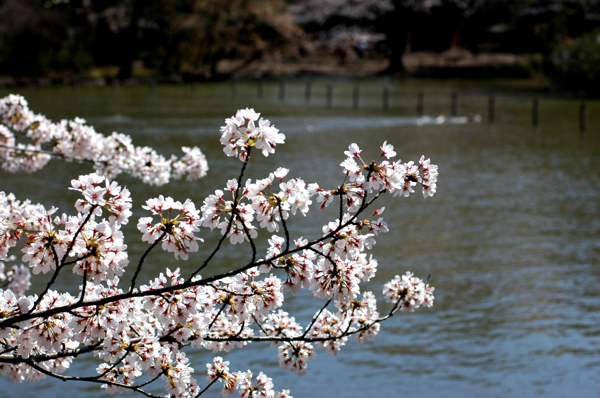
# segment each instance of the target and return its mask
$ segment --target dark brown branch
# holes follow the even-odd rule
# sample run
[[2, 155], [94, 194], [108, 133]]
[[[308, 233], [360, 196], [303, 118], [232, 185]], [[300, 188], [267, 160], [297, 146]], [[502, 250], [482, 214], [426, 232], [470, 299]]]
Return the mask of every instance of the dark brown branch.
[[196, 395], [196, 398], [200, 396], [208, 390], [212, 385], [216, 383], [217, 379], [218, 381], [219, 379], [218, 377], [214, 377], [216, 378], [208, 384], [205, 388]]
[[148, 255], [162, 240], [166, 235], [169, 231], [165, 228], [159, 238], [156, 239], [151, 245], [144, 253], [140, 259], [137, 266], [135, 273], [132, 279], [130, 288], [129, 293], [133, 292], [136, 282], [138, 276], [141, 270], [143, 263], [145, 259]]
[[285, 235], [286, 239], [286, 246], [284, 251], [286, 252], [289, 250], [290, 242], [290, 237], [289, 232], [287, 226], [286, 220], [284, 219], [283, 212], [281, 204], [281, 201], [279, 197], [276, 197], [277, 200], [278, 210], [281, 220]]
[[247, 237], [252, 249], [252, 258], [251, 262], [256, 262], [257, 252], [256, 246], [244, 221], [238, 216], [239, 221], [242, 225], [244, 232]]
[[54, 354], [46, 355], [33, 355], [27, 358], [24, 358], [20, 356], [10, 356], [0, 355], [0, 363], [11, 363], [15, 364], [22, 363], [29, 361], [34, 362], [42, 362], [61, 358], [72, 357], [76, 357], [81, 354], [92, 352], [98, 350], [102, 344], [102, 341], [92, 345], [86, 346], [73, 350], [67, 350], [59, 352]]
[[[64, 376], [44, 369], [36, 364], [32, 362], [26, 362], [26, 364], [46, 375], [51, 377], [56, 378], [62, 381], [80, 381], [96, 383], [109, 385], [117, 387], [121, 387], [127, 389], [140, 393], [150, 398], [161, 398], [160, 396], [154, 395], [145, 391], [140, 389], [139, 387], [148, 384], [146, 383], [139, 386], [131, 386], [106, 380], [100, 380], [93, 378], [82, 377]], [[151, 380], [153, 381], [157, 379]]]
[[269, 264], [278, 258], [308, 249], [318, 243], [329, 239], [346, 226], [352, 224], [360, 213], [377, 199], [382, 191], [364, 205], [359, 210], [351, 219], [344, 223], [342, 223], [333, 231], [304, 245], [297, 247], [260, 261], [250, 263], [237, 269], [202, 279], [192, 281], [191, 279], [181, 284], [171, 286], [167, 286], [157, 289], [150, 289], [142, 291], [129, 292], [103, 298], [90, 302], [76, 303], [33, 313], [31, 311], [28, 313], [14, 316], [0, 321], [0, 328], [7, 327], [13, 327], [17, 323], [35, 318], [48, 317], [59, 313], [71, 311], [78, 308], [89, 306], [100, 306], [126, 299], [138, 298], [163, 294], [198, 286], [204, 286], [227, 277], [232, 277], [252, 268], [265, 264]]
[[333, 300], [332, 298], [328, 300], [320, 310], [316, 313], [308, 327], [307, 327], [302, 335], [303, 338], [307, 335], [310, 330], [314, 325], [323, 311], [324, 311], [331, 302]]
[[231, 216], [228, 223], [226, 230], [222, 235], [213, 251], [200, 267], [195, 271], [191, 275], [186, 282], [191, 282], [194, 277], [203, 269], [206, 267], [219, 250], [221, 246], [226, 239], [231, 229], [235, 216], [235, 212], [237, 208], [240, 188], [241, 188], [242, 180], [244, 174], [250, 158], [251, 147], [249, 147], [247, 152], [247, 156], [243, 164], [239, 175], [237, 181], [238, 186], [234, 195], [233, 205], [231, 211]]

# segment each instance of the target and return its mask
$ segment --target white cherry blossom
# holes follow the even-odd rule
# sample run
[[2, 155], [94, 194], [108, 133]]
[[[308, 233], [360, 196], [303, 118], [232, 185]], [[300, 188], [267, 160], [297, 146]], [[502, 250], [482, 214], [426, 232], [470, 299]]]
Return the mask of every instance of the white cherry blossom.
[[[243, 181], [243, 172], [205, 198], [199, 210], [191, 200], [181, 202], [163, 194], [147, 200], [142, 208], [150, 214], [138, 219], [137, 228], [147, 246], [140, 258], [130, 258], [124, 232], [133, 210], [130, 191], [113, 180], [121, 173], [127, 173], [149, 184], [161, 185], [173, 178], [198, 179], [209, 169], [199, 148], [183, 147], [184, 157], [166, 159], [151, 148], [134, 146], [130, 137], [117, 133], [104, 138], [81, 118], [55, 123], [30, 111], [24, 98], [12, 95], [0, 100], [0, 161], [8, 171], [36, 171], [51, 158], [94, 162], [97, 172], [72, 179], [70, 189], [80, 195], [71, 214], [0, 191], [0, 346], [0, 373], [16, 382], [37, 381], [46, 376], [69, 381], [78, 378], [65, 373], [73, 361], [92, 356], [99, 362], [95, 374], [81, 379], [100, 383], [109, 394], [130, 391], [155, 397], [144, 389], [147, 384], [161, 383], [168, 398], [198, 397], [211, 389], [219, 389], [224, 397], [237, 392], [242, 397], [291, 398], [289, 390], [276, 391], [271, 378], [261, 372], [232, 371], [226, 353], [252, 343], [272, 345], [281, 367], [302, 376], [319, 348], [337, 356], [352, 336], [359, 344], [377, 336], [382, 322], [395, 314], [433, 305], [433, 288], [409, 272], [384, 284], [383, 297], [391, 306], [380, 316], [375, 295], [360, 288], [364, 281], [374, 282], [379, 263], [371, 252], [379, 235], [393, 228], [382, 216], [384, 209], [368, 210], [381, 195], [408, 196], [421, 186], [425, 198], [435, 194], [439, 169], [423, 156], [417, 163], [391, 159], [396, 155], [392, 144], [382, 143], [380, 160], [366, 163], [357, 144], [350, 144], [341, 165], [340, 186], [325, 187], [301, 178], [287, 178], [291, 171], [280, 166], [263, 179]], [[267, 156], [286, 140], [284, 135], [252, 109], [245, 108], [226, 120], [220, 134], [225, 153], [247, 162], [253, 146]], [[309, 317], [294, 316], [283, 309], [286, 297], [306, 289], [321, 308]], [[174, 254], [175, 259], [189, 260], [186, 266], [161, 265], [162, 272], [140, 282], [147, 264], [157, 260], [152, 251], [161, 249]], [[323, 219], [321, 231], [303, 231], [304, 236], [295, 236], [294, 216], [308, 216], [313, 210]], [[229, 244], [245, 244], [248, 257], [238, 264], [222, 267], [220, 252]], [[219, 352], [206, 366], [206, 375], [188, 358], [186, 349]], [[217, 235], [218, 244], [200, 253], [200, 227]], [[29, 295], [31, 272], [47, 279], [45, 287]], [[336, 200], [335, 215], [331, 219], [322, 211]], [[76, 278], [73, 290], [60, 290], [67, 278]]]

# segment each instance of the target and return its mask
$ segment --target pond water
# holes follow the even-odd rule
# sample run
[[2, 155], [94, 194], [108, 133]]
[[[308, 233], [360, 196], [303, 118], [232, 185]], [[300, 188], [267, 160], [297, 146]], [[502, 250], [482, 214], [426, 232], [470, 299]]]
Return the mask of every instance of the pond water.
[[[377, 276], [365, 288], [379, 294], [384, 282], [410, 269], [423, 278], [431, 275], [430, 284], [435, 286], [435, 307], [394, 317], [383, 324], [379, 337], [361, 346], [350, 340], [335, 359], [320, 351], [301, 378], [278, 367], [276, 351], [258, 343], [224, 356], [234, 370], [263, 371], [273, 379], [276, 389], [289, 388], [294, 398], [325, 397], [335, 393], [350, 398], [411, 395], [425, 397], [525, 397], [600, 396], [600, 101], [587, 101], [587, 130], [579, 132], [579, 100], [541, 96], [538, 127], [532, 126], [532, 100], [537, 94], [513, 84], [506, 86], [492, 82], [400, 80], [360, 81], [313, 81], [308, 102], [305, 81], [289, 81], [283, 89], [277, 82], [265, 82], [261, 96], [256, 82], [171, 86], [48, 88], [18, 90], [28, 99], [33, 110], [56, 120], [81, 116], [106, 135], [114, 131], [131, 135], [135, 144], [151, 146], [166, 154], [176, 153], [181, 145], [201, 147], [209, 160], [209, 176], [197, 182], [174, 183], [162, 188], [148, 187], [123, 175], [119, 180], [133, 192], [135, 217], [145, 214], [140, 207], [146, 199], [162, 193], [180, 200], [191, 198], [200, 206], [204, 197], [238, 174], [239, 161], [224, 157], [218, 139], [220, 125], [239, 108], [254, 107], [288, 136], [285, 144], [270, 158], [254, 157], [248, 177], [262, 177], [282, 164], [291, 170], [289, 175], [335, 188], [341, 181], [340, 163], [347, 145], [356, 141], [368, 157], [377, 157], [383, 140], [393, 144], [402, 160], [417, 160], [422, 153], [440, 166], [438, 193], [432, 198], [384, 198], [385, 216], [392, 232], [380, 237], [373, 251], [380, 264]], [[73, 177], [91, 171], [82, 165], [53, 162], [53, 166], [31, 176], [0, 173], [0, 189], [70, 212], [77, 196], [66, 189]], [[1, 396], [24, 398], [63, 397], [67, 391], [74, 397], [105, 397], [95, 386], [46, 379], [38, 384], [15, 384], [0, 378]], [[202, 252], [187, 262], [174, 263], [172, 255], [153, 253], [144, 275], [147, 279], [168, 266], [189, 269], [204, 256]], [[300, 295], [286, 303], [287, 310], [308, 321], [317, 304], [307, 295]], [[307, 237], [319, 234], [323, 218], [310, 213], [307, 218], [295, 219], [293, 233]], [[458, 93], [457, 114], [472, 120], [481, 114], [482, 122], [467, 122], [463, 117], [438, 123], [437, 115], [449, 115], [451, 93]], [[132, 260], [146, 247], [137, 237], [134, 221], [126, 234]], [[249, 253], [238, 249], [225, 252], [218, 259], [225, 268], [247, 257]], [[211, 353], [193, 354], [200, 382]], [[95, 369], [93, 362], [72, 367], [73, 375]], [[495, 117], [492, 123], [488, 117], [489, 95], [495, 97]], [[417, 93], [423, 92], [423, 118], [417, 117]], [[389, 109], [383, 109], [383, 90], [389, 90]], [[77, 284], [66, 280], [62, 287], [71, 291]], [[327, 101], [327, 85], [332, 86], [332, 102]], [[360, 100], [355, 104], [354, 88], [359, 86]], [[218, 388], [208, 392], [208, 396], [220, 396]], [[10, 92], [0, 88], [2, 97]], [[208, 236], [206, 246], [215, 240]]]

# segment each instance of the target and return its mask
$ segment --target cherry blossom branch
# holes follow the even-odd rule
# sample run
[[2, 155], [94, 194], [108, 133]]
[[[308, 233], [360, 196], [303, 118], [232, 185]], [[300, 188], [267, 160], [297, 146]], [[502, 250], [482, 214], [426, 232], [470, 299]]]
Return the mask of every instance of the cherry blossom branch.
[[196, 395], [195, 396], [196, 398], [201, 396], [202, 395], [212, 386], [219, 380], [218, 378], [214, 378], [205, 388]]
[[[247, 270], [264, 264], [268, 264], [278, 258], [309, 249], [316, 244], [332, 238], [338, 232], [353, 222], [356, 218], [367, 206], [363, 206], [349, 221], [342, 223], [333, 231], [304, 245], [291, 249], [263, 260], [248, 264], [237, 269], [229, 271], [199, 280], [192, 281], [189, 279], [184, 283], [172, 286], [167, 286], [157, 289], [152, 289], [141, 291], [129, 292], [101, 298], [91, 302], [76, 303], [69, 305], [56, 307], [46, 310], [33, 313], [33, 309], [27, 314], [19, 315], [0, 321], [0, 328], [31, 319], [46, 317], [69, 311], [86, 306], [100, 306], [128, 299], [158, 295], [186, 289], [193, 287], [206, 285], [224, 278], [237, 275]], [[377, 195], [369, 201], [369, 205], [375, 201], [380, 195]]]
[[61, 260], [61, 264], [65, 263], [65, 262], [67, 258], [70, 254], [80, 233], [81, 233], [84, 227], [90, 220], [95, 210], [95, 209], [99, 207], [98, 205], [92, 205], [86, 217], [80, 225], [76, 231]]
[[85, 297], [87, 286], [87, 278], [88, 274], [87, 273], [87, 269], [85, 269], [83, 273], [83, 278], [81, 288], [81, 293], [78, 303], [83, 303]]
[[231, 291], [227, 289], [216, 286], [212, 284], [210, 284], [206, 286], [209, 286], [216, 290], [225, 292], [225, 293], [236, 296], [245, 297], [251, 297], [256, 296], [256, 293], [240, 293]]
[[268, 334], [263, 327], [256, 317], [256, 316], [253, 315], [252, 318], [257, 326], [259, 327], [260, 331], [266, 335], [268, 335]]
[[145, 259], [149, 254], [163, 239], [168, 233], [167, 229], [164, 229], [161, 234], [151, 245], [143, 254], [140, 259], [137, 266], [133, 277], [132, 278], [129, 293], [132, 293], [134, 290], [137, 278], [140, 272], [143, 265]]
[[[394, 312], [373, 321], [354, 330], [349, 330], [350, 326], [345, 331], [340, 334], [327, 336], [328, 337], [312, 337], [306, 336], [314, 324], [313, 322], [306, 330], [304, 334], [299, 336], [285, 336], [281, 337], [277, 336], [254, 336], [242, 337], [229, 335], [223, 338], [206, 336], [203, 340], [218, 342], [225, 341], [248, 342], [318, 342], [335, 341], [345, 337], [348, 337], [369, 329], [376, 324], [387, 320], [395, 314]], [[318, 313], [320, 314], [324, 308]], [[314, 320], [318, 319], [318, 315]]]
[[116, 361], [109, 367], [102, 372], [95, 376], [89, 377], [95, 379], [97, 379], [98, 380], [107, 375], [126, 359], [130, 354], [131, 352], [131, 346], [127, 347], [124, 354]]
[[278, 197], [276, 197], [278, 210], [284, 231], [285, 235], [286, 248], [285, 246], [284, 252], [286, 252], [289, 250], [290, 242], [290, 237], [286, 221], [283, 214], [283, 211], [281, 203], [281, 199]]
[[70, 157], [62, 153], [58, 153], [46, 150], [40, 149], [36, 149], [28, 147], [20, 148], [15, 146], [11, 146], [1, 143], [0, 144], [0, 148], [5, 148], [16, 153], [20, 153], [29, 154], [27, 153], [46, 155], [56, 159], [61, 159], [65, 160], [69, 162], [74, 161], [81, 163], [86, 162], [84, 163], [96, 164], [97, 161], [90, 159], [74, 157]]
[[[74, 246], [76, 240], [83, 229], [85, 225], [90, 219], [93, 213], [98, 206], [97, 205], [93, 205], [90, 210], [86, 217], [77, 230], [74, 235], [67, 249], [60, 262], [60, 264], [56, 263], [55, 271], [51, 279], [40, 296], [37, 299], [29, 311], [30, 315], [43, 300], [45, 296], [55, 282], [58, 275], [60, 271], [64, 266], [66, 260], [71, 251]], [[58, 256], [55, 249], [54, 244], [52, 244], [52, 251], [55, 258], [57, 262]]]
[[55, 256], [55, 261], [56, 263], [55, 270], [50, 280], [45, 287], [43, 292], [39, 296], [28, 313], [32, 313], [35, 309], [42, 301], [52, 286], [55, 282], [59, 273], [63, 266], [58, 264], [58, 255], [55, 249], [54, 244], [51, 245], [53, 255]]
[[[29, 109], [27, 101], [21, 96], [12, 94], [0, 100], [0, 135], [1, 141], [0, 160], [10, 171], [25, 170], [31, 172], [45, 167], [51, 158], [59, 158], [69, 161], [93, 163], [99, 171], [114, 176], [126, 172], [148, 184], [161, 185], [166, 184], [172, 177], [178, 179], [185, 175], [188, 180], [202, 178], [208, 169], [205, 157], [198, 148], [181, 147], [185, 155], [179, 159], [173, 157], [166, 159], [150, 148], [133, 146], [131, 137], [123, 134], [114, 133], [109, 136], [105, 136], [95, 131], [93, 127], [86, 125], [85, 120], [77, 118], [73, 120], [54, 123], [42, 115], [35, 114]], [[43, 146], [50, 147], [47, 151]]]
[[322, 313], [329, 305], [333, 299], [331, 297], [322, 307], [313, 317], [311, 322], [305, 330], [305, 331], [302, 335], [302, 337], [306, 337], [306, 336], [310, 330], [314, 325]]
[[217, 320], [220, 315], [228, 305], [225, 301], [213, 319], [209, 324], [207, 328], [209, 331]]
[[339, 202], [339, 217], [338, 215], [340, 222], [343, 218], [344, 210], [344, 190], [345, 186], [343, 185], [341, 185], [338, 189], [337, 195], [338, 194], [340, 199]]
[[75, 264], [82, 260], [84, 260], [93, 256], [94, 256], [94, 254], [93, 252], [89, 252], [89, 253], [70, 261], [62, 263], [60, 267], [62, 268], [63, 267], [69, 265]]
[[[8, 356], [0, 355], [0, 363], [22, 363], [27, 360], [35, 362], [42, 362], [61, 358], [72, 357], [76, 357], [82, 354], [91, 352], [96, 351], [101, 347], [102, 343], [101, 341], [97, 343], [71, 350], [66, 350], [52, 354], [45, 354], [33, 355], [27, 358], [23, 358], [22, 356]], [[11, 351], [15, 349], [13, 348]]]
[[[99, 380], [95, 378], [85, 377], [64, 376], [47, 370], [30, 361], [25, 361], [25, 363], [40, 372], [46, 375], [51, 377], [56, 378], [62, 381], [78, 381], [87, 382], [110, 385], [113, 386], [123, 388], [137, 392], [142, 394], [150, 398], [161, 398], [160, 396], [152, 394], [138, 388], [144, 385], [136, 386], [132, 386], [107, 380]], [[153, 379], [152, 382], [158, 379], [159, 376]], [[143, 384], [147, 385], [148, 383]]]
[[252, 263], [256, 262], [257, 252], [256, 246], [248, 228], [246, 224], [242, 219], [237, 216], [241, 223], [244, 231], [244, 233], [248, 240], [251, 246], [252, 252], [252, 257], [251, 261]]
[[243, 163], [240, 173], [237, 179], [237, 188], [234, 195], [233, 206], [231, 210], [231, 215], [226, 229], [222, 236], [219, 240], [216, 247], [213, 251], [199, 268], [191, 274], [187, 281], [191, 281], [200, 271], [205, 268], [220, 249], [221, 245], [226, 239], [231, 229], [232, 225], [234, 221], [234, 214], [238, 204], [239, 192], [241, 188], [241, 184], [244, 173], [249, 161], [250, 157], [251, 148], [249, 148], [247, 153], [247, 157]]
[[242, 334], [242, 333], [245, 327], [246, 323], [244, 320], [241, 325], [239, 331], [233, 336], [238, 337]]
[[[79, 215], [50, 218], [56, 209], [47, 211], [40, 205], [19, 204], [14, 197], [0, 191], [0, 260], [4, 260], [24, 232], [30, 237], [23, 258], [36, 273], [55, 269], [41, 295], [24, 296], [16, 291], [26, 285], [11, 284], [0, 295], [0, 362], [7, 360], [1, 370], [14, 378], [33, 379], [41, 375], [26, 367], [59, 379], [102, 383], [111, 392], [127, 389], [155, 397], [141, 388], [163, 376], [170, 395], [178, 398], [200, 396], [218, 380], [224, 383], [223, 394], [239, 390], [241, 395], [290, 396], [288, 391], [275, 395], [269, 378], [260, 372], [254, 385], [251, 372], [229, 372], [228, 363], [217, 357], [207, 367], [209, 385], [200, 391], [182, 347], [190, 345], [218, 352], [253, 341], [283, 342], [277, 348], [281, 366], [303, 375], [308, 360], [314, 357], [313, 341], [335, 355], [351, 334], [360, 342], [377, 335], [380, 323], [400, 311], [412, 311], [420, 306], [432, 306], [434, 290], [409, 273], [384, 284], [383, 297], [394, 305], [386, 316], [380, 317], [373, 292], [361, 292], [360, 283], [374, 277], [378, 261], [366, 257], [378, 234], [388, 230], [383, 218], [371, 221], [383, 208], [363, 219], [362, 213], [385, 192], [407, 196], [420, 184], [426, 197], [434, 194], [438, 168], [422, 157], [418, 164], [387, 161], [396, 154], [391, 146], [384, 142], [380, 159], [366, 166], [355, 143], [350, 145], [343, 163], [344, 181], [336, 190], [323, 189], [300, 179], [284, 179], [290, 170], [280, 167], [264, 179], [242, 184], [253, 146], [267, 156], [286, 138], [250, 108], [225, 121], [221, 138], [225, 153], [243, 161], [237, 178], [228, 181], [226, 190], [232, 193], [233, 201], [224, 198], [222, 189], [207, 197], [199, 211], [189, 199], [182, 203], [168, 197], [149, 198], [143, 208], [161, 217], [158, 225], [152, 217], [141, 217], [136, 225], [149, 245], [138, 261], [127, 290], [117, 287], [129, 261], [121, 228], [131, 215], [131, 198], [128, 190], [100, 175], [91, 174], [72, 181], [72, 188], [84, 194], [76, 203]], [[59, 149], [88, 158], [99, 156], [96, 165], [110, 175], [128, 171], [158, 185], [161, 180], [150, 172], [155, 160], [178, 175], [190, 167], [198, 175], [201, 169], [192, 156], [179, 163], [158, 158], [151, 148], [132, 148], [126, 136], [117, 135], [95, 146], [77, 141], [89, 137], [100, 139], [81, 119], [65, 123], [62, 132], [70, 138]], [[212, 251], [184, 280], [179, 269], [169, 268], [143, 286], [136, 287], [143, 265], [158, 244], [182, 261], [199, 249], [199, 227], [219, 228], [221, 235]], [[321, 234], [311, 240], [301, 237], [291, 242], [288, 217], [299, 212], [306, 216], [315, 194], [322, 210], [339, 197], [339, 218], [326, 223]], [[0, 101], [0, 115], [6, 124], [26, 133], [35, 145], [46, 142], [47, 121], [28, 114], [21, 99], [13, 97]], [[304, 329], [281, 308], [286, 293], [306, 288], [324, 302]], [[252, 250], [245, 263], [233, 269], [200, 278], [198, 274], [212, 262], [228, 238], [232, 244], [248, 242]], [[97, 369], [98, 375], [91, 377], [60, 376], [75, 356], [98, 351], [99, 358], [110, 358]], [[80, 297], [52, 290], [62, 268], [75, 263], [74, 273], [83, 275]], [[15, 163], [0, 146], [0, 159], [5, 166], [33, 170], [51, 158], [44, 153], [24, 152], [28, 155]], [[279, 232], [280, 221], [284, 236], [272, 235], [264, 259], [259, 259], [255, 221], [270, 232]], [[122, 158], [125, 164], [98, 164], [126, 151], [139, 150], [149, 157]], [[0, 141], [13, 142], [15, 137], [0, 124]], [[135, 384], [134, 379], [148, 372], [157, 376], [145, 383]], [[285, 281], [276, 276], [275, 268], [286, 269]], [[109, 220], [96, 221], [104, 211], [110, 213]], [[335, 299], [337, 314], [328, 309]], [[9, 272], [17, 274], [23, 270], [14, 266]], [[39, 145], [26, 148], [43, 151]], [[66, 261], [74, 253], [78, 258]], [[41, 222], [42, 228], [30, 227]], [[142, 165], [131, 166], [143, 159]]]
[[40, 295], [34, 304], [31, 311], [42, 301], [44, 297], [47, 293], [52, 285], [54, 284], [59, 273], [62, 268], [62, 265], [58, 263], [58, 255], [56, 251], [55, 247], [53, 243], [51, 243], [51, 248], [52, 252], [55, 262], [55, 270], [50, 280], [46, 286], [44, 290]]

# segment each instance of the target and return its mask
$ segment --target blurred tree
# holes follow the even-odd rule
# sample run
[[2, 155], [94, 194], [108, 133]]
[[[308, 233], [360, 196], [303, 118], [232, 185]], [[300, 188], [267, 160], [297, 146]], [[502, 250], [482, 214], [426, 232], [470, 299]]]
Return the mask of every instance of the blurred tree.
[[131, 77], [133, 61], [140, 60], [148, 67], [158, 69], [162, 75], [177, 74], [185, 72], [215, 76], [218, 61], [229, 56], [259, 56], [264, 52], [275, 51], [290, 41], [298, 31], [293, 24], [284, 3], [280, 0], [169, 0], [79, 0], [76, 14], [87, 16], [96, 63], [100, 65], [113, 64], [120, 66], [118, 78], [125, 79]]
[[563, 89], [596, 96], [600, 95], [600, 28], [574, 39], [562, 41], [554, 46], [544, 60], [543, 66], [543, 71], [553, 84]]
[[182, 3], [177, 12], [173, 13], [169, 21], [165, 21], [166, 29], [154, 33], [155, 38], [160, 44], [157, 49], [161, 55], [162, 71], [174, 70], [215, 76], [217, 70], [217, 65], [220, 60], [227, 58], [242, 58], [248, 62], [279, 51], [292, 44], [300, 32], [293, 23], [283, 0], [232, 0], [225, 2], [221, 0], [190, 0]]
[[280, 0], [87, 0], [0, 0], [0, 73], [32, 75], [40, 73], [44, 70], [67, 68], [80, 70], [94, 66], [118, 65], [119, 71], [118, 78], [125, 79], [131, 77], [134, 61], [141, 60], [150, 67], [159, 69], [162, 74], [180, 73], [184, 71], [214, 75], [218, 61], [229, 56], [257, 57], [278, 51], [293, 41], [300, 32], [292, 22], [284, 2]]
[[133, 64], [137, 58], [141, 48], [145, 45], [141, 41], [144, 29], [155, 28], [151, 21], [155, 17], [148, 12], [154, 5], [162, 3], [175, 5], [178, 1], [145, 0], [63, 0], [53, 6], [63, 9], [68, 15], [69, 24], [80, 27], [80, 31], [84, 33], [96, 66], [115, 65], [119, 67], [118, 78], [126, 79], [132, 76]]
[[516, 5], [513, 26], [521, 40], [513, 44], [519, 51], [549, 53], [556, 44], [562, 41], [578, 37], [597, 27], [600, 19], [600, 0], [517, 0]]
[[[288, 0], [290, 10], [294, 16], [296, 22], [309, 32], [313, 33], [320, 33], [329, 31], [340, 32], [339, 27], [361, 27], [364, 31], [384, 34], [386, 38], [387, 55], [389, 62], [387, 73], [404, 72], [402, 57], [411, 41], [418, 41], [420, 37], [410, 34], [417, 32], [425, 35], [434, 35], [442, 44], [436, 44], [437, 49], [443, 50], [453, 44], [465, 20], [469, 19], [481, 9], [494, 2], [490, 0], [333, 0], [327, 1], [317, 0]], [[423, 30], [421, 25], [425, 21], [434, 21], [427, 30]]]
[[338, 33], [344, 28], [360, 27], [365, 32], [383, 33], [386, 37], [387, 56], [389, 60], [388, 73], [403, 72], [402, 56], [407, 49], [443, 51], [454, 45], [462, 45], [475, 52], [481, 48], [514, 52], [547, 52], [554, 43], [562, 37], [575, 37], [591, 30], [599, 22], [598, 0], [366, 0], [287, 0], [295, 21], [310, 33], [317, 35], [329, 32]]
[[0, 74], [18, 76], [38, 76], [46, 71], [66, 69], [79, 71], [90, 67], [92, 62], [90, 55], [76, 28], [70, 24], [62, 11], [46, 6], [40, 0], [5, 0], [0, 2]]
[[132, 75], [134, 62], [139, 61], [164, 75], [187, 73], [198, 75], [215, 76], [220, 59], [235, 57], [249, 62], [254, 59], [272, 57], [285, 51], [296, 52], [302, 32], [294, 22], [307, 32], [330, 41], [366, 34], [385, 38], [384, 54], [389, 60], [388, 73], [403, 72], [402, 56], [408, 49], [442, 51], [454, 45], [466, 47], [472, 51], [539, 52], [547, 55], [557, 43], [576, 38], [596, 27], [600, 18], [600, 0], [229, 0], [0, 0], [0, 74], [34, 76], [60, 70], [83, 71], [95, 66], [115, 65], [119, 67], [119, 77], [125, 79]]

